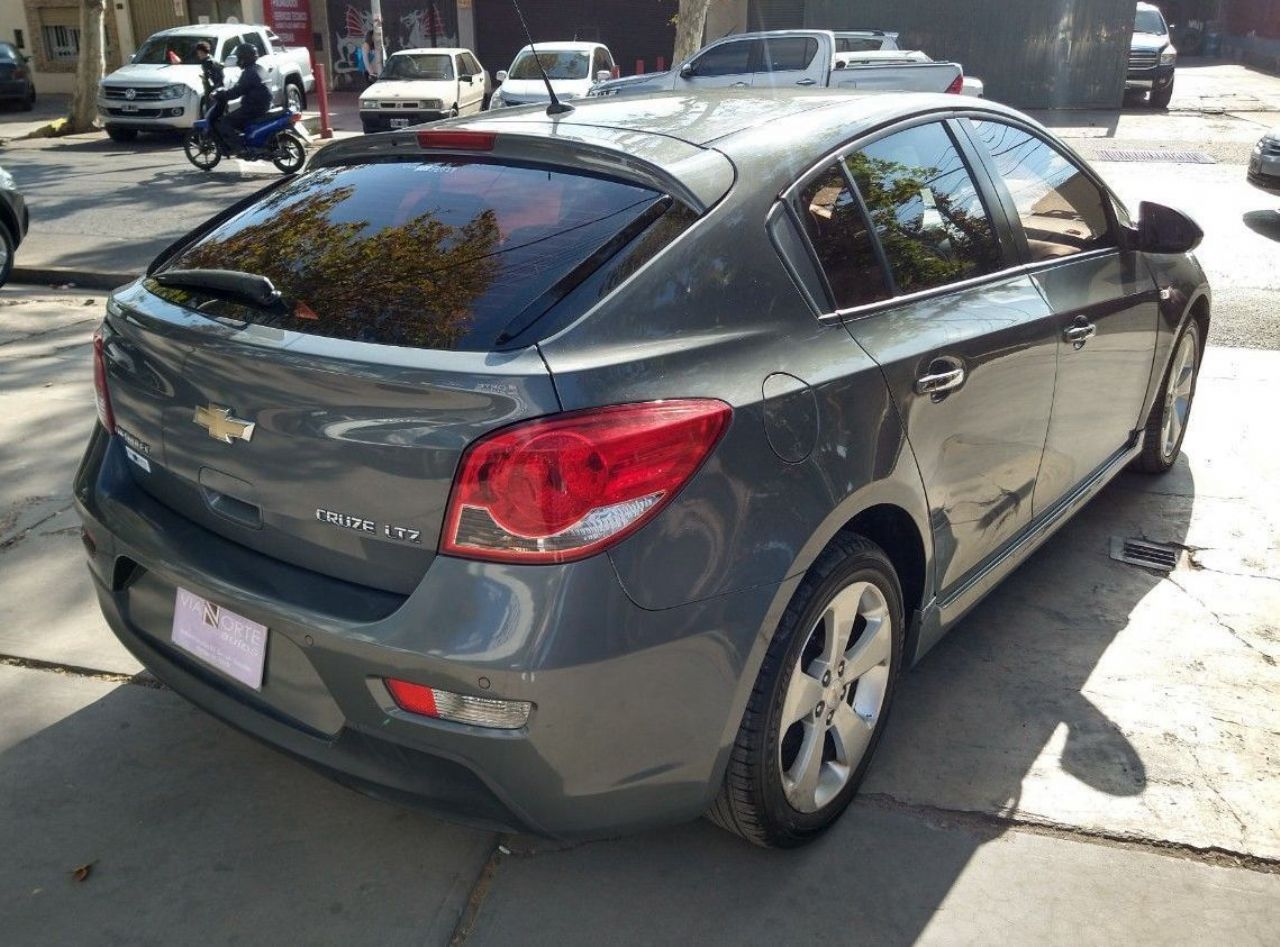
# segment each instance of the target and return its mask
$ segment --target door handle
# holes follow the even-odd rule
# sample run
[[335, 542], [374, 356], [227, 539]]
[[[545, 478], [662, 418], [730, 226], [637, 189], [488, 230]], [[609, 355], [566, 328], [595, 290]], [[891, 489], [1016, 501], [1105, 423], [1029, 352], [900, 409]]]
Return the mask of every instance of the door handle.
[[1092, 338], [1096, 335], [1096, 325], [1090, 322], [1083, 316], [1078, 316], [1070, 327], [1064, 330], [1063, 336], [1066, 341], [1071, 342], [1077, 351], [1081, 348]]
[[801, 86], [811, 86], [815, 84], [816, 80], [812, 78], [807, 77], [799, 80], [794, 84]]
[[735, 82], [730, 86], [736, 88], [743, 87], [747, 87], [749, 84], [743, 81]]
[[954, 357], [944, 356], [933, 360], [929, 367], [929, 374], [919, 377], [914, 384], [914, 391], [920, 395], [929, 395], [935, 401], [940, 400], [948, 393], [961, 387], [966, 381], [966, 372], [962, 363]]

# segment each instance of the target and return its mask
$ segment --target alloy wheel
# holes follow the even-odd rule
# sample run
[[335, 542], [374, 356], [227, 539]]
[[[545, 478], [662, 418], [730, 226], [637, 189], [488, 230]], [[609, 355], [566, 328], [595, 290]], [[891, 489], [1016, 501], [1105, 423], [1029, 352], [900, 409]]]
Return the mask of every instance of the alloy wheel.
[[849, 782], [866, 753], [882, 712], [890, 678], [893, 632], [891, 615], [884, 593], [873, 583], [858, 580], [845, 587], [832, 599], [810, 631], [788, 684], [780, 720], [779, 760], [784, 793], [790, 806], [801, 813], [815, 813], [835, 799]]
[[1193, 333], [1187, 332], [1182, 335], [1174, 356], [1166, 393], [1161, 430], [1161, 447], [1163, 456], [1168, 458], [1177, 450], [1190, 412], [1197, 366], [1197, 342]]

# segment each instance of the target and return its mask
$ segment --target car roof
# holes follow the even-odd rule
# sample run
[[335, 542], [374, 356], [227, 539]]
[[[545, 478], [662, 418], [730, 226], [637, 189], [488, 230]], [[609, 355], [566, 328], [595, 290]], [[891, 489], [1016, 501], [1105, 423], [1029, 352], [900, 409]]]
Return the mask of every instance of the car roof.
[[[597, 48], [605, 48], [605, 44], [597, 42], [576, 41], [547, 42], [538, 41], [536, 46], [539, 51], [591, 51]], [[527, 45], [519, 50], [517, 54], [533, 50], [533, 46]]]
[[435, 53], [443, 55], [453, 55], [465, 53], [471, 53], [470, 49], [458, 47], [450, 48], [445, 48], [432, 47], [428, 48], [411, 48], [398, 50], [390, 55], [393, 56], [408, 54], [428, 54]]
[[259, 30], [265, 28], [258, 25], [248, 24], [208, 23], [210, 24], [196, 24], [179, 26], [155, 32], [152, 36], [189, 35], [213, 35], [221, 37], [227, 35], [241, 35], [246, 32]]

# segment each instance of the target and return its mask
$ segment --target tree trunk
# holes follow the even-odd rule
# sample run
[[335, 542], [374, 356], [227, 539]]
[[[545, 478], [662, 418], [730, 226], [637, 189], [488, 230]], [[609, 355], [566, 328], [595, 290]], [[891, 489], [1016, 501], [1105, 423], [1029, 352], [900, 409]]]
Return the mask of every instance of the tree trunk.
[[92, 130], [97, 118], [97, 94], [100, 81], [104, 74], [104, 28], [105, 0], [81, 0], [80, 23], [80, 47], [75, 86], [65, 133], [77, 133]]
[[[676, 36], [672, 62], [673, 66], [683, 62], [694, 54], [702, 46], [707, 14], [713, 0], [679, 0], [679, 10], [676, 21]], [[716, 0], [719, 4], [725, 0]]]

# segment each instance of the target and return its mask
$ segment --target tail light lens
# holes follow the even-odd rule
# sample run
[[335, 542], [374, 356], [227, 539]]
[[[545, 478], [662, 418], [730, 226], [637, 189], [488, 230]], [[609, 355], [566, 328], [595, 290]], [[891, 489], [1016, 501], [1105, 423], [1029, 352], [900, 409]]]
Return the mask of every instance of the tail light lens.
[[103, 335], [100, 328], [94, 332], [93, 339], [94, 379], [96, 404], [99, 421], [109, 433], [115, 434], [114, 416], [108, 388]]
[[963, 74], [961, 73], [955, 77], [945, 90], [945, 94], [961, 94], [963, 87]]
[[655, 516], [699, 468], [724, 433], [733, 412], [727, 404], [714, 400], [673, 400], [593, 409], [514, 425], [477, 441], [464, 454], [455, 480], [446, 517], [441, 552], [462, 557], [501, 562], [558, 563], [584, 558], [611, 546]]

